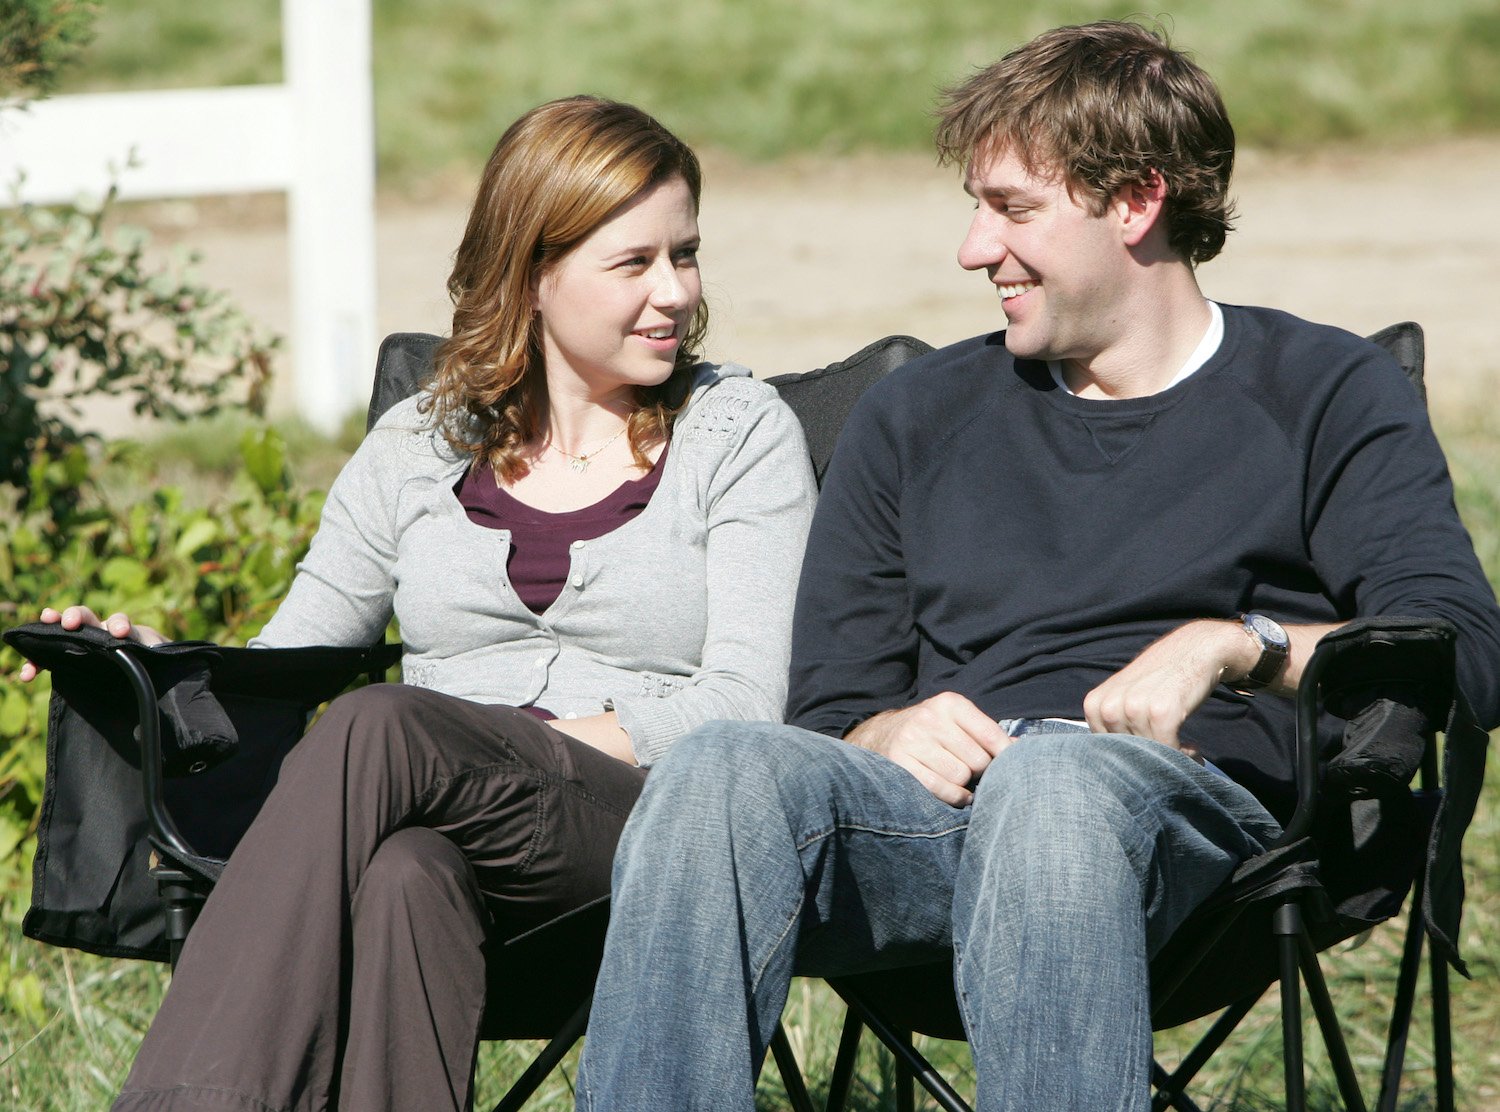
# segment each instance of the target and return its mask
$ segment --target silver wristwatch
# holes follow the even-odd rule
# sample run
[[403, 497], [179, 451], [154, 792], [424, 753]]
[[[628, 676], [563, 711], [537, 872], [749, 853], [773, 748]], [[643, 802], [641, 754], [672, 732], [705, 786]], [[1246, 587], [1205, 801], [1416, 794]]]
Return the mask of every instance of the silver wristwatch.
[[1260, 649], [1260, 658], [1245, 677], [1234, 684], [1236, 688], [1247, 690], [1263, 689], [1274, 683], [1284, 669], [1289, 656], [1290, 642], [1285, 629], [1276, 621], [1262, 613], [1250, 612], [1242, 615], [1243, 628]]

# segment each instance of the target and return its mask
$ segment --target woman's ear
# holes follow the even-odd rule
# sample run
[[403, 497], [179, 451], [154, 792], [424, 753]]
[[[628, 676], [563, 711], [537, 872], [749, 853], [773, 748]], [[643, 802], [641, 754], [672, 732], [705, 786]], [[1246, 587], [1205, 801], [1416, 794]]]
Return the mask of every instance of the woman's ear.
[[1116, 194], [1112, 204], [1120, 223], [1126, 246], [1137, 247], [1152, 229], [1162, 222], [1167, 196], [1167, 186], [1162, 175], [1153, 168], [1143, 180], [1126, 184]]

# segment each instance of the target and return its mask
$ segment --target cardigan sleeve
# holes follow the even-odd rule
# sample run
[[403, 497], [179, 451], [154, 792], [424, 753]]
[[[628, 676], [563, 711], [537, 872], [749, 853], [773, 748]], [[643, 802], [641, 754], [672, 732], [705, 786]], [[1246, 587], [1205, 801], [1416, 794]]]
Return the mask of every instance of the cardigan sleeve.
[[650, 765], [660, 758], [676, 739], [705, 722], [717, 719], [780, 721], [784, 707], [795, 588], [817, 491], [801, 426], [789, 407], [760, 384], [742, 385], [768, 392], [739, 419], [741, 429], [709, 480], [705, 494], [706, 558], [706, 631], [701, 663], [685, 687], [664, 698], [618, 696], [611, 700], [641, 766]]
[[281, 647], [315, 645], [366, 645], [380, 638], [391, 618], [395, 583], [397, 500], [403, 477], [401, 459], [411, 451], [411, 430], [399, 426], [400, 414], [409, 411], [410, 404], [394, 408], [370, 433], [338, 475], [329, 492], [315, 536], [284, 601], [258, 636], [249, 641], [250, 647]]

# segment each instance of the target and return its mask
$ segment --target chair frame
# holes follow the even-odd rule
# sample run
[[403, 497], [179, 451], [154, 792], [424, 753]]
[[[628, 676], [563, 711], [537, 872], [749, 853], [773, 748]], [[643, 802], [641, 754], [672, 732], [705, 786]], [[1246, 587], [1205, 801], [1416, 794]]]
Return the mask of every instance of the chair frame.
[[[142, 788], [152, 843], [162, 855], [150, 869], [163, 901], [168, 946], [172, 965], [213, 882], [179, 865], [196, 856], [172, 819], [164, 801], [162, 740], [156, 712], [157, 696], [150, 675], [131, 652], [116, 648], [111, 654], [127, 678], [136, 699], [143, 769]], [[1305, 922], [1308, 890], [1298, 889], [1285, 894], [1272, 919], [1279, 957], [1288, 1109], [1299, 1112], [1305, 1107], [1300, 985], [1305, 981], [1346, 1105], [1363, 1112], [1365, 1107]], [[901, 1112], [914, 1107], [914, 1084], [920, 1082], [946, 1112], [967, 1112], [969, 1106], [912, 1044], [912, 1032], [888, 1021], [855, 984], [836, 978], [829, 983], [849, 1007], [830, 1083], [826, 1108], [841, 1109], [847, 1100], [862, 1030], [867, 1026], [896, 1057], [897, 1103]], [[1412, 914], [1405, 942], [1385, 1055], [1378, 1109], [1391, 1112], [1397, 1099], [1424, 941], [1419, 914]], [[1308, 833], [1317, 807], [1318, 757], [1315, 740], [1319, 705], [1320, 651], [1314, 655], [1298, 696], [1297, 758], [1299, 791], [1297, 810], [1278, 846], [1290, 846]], [[1154, 1108], [1193, 1112], [1196, 1108], [1184, 1089], [1262, 995], [1257, 992], [1227, 1007], [1204, 1037], [1171, 1074], [1153, 1063]], [[369, 424], [414, 381], [437, 338], [414, 334], [395, 334], [382, 343], [381, 365], [371, 403]], [[591, 999], [587, 995], [494, 1107], [494, 1112], [518, 1112], [584, 1033]], [[1446, 965], [1434, 959], [1431, 970], [1439, 1112], [1453, 1112], [1451, 1029]], [[907, 337], [889, 337], [826, 369], [770, 380], [780, 389], [847, 369], [855, 372], [849, 382], [867, 377], [872, 367], [889, 360], [891, 366], [930, 347]], [[769, 1047], [795, 1112], [810, 1112], [813, 1106], [783, 1027], [779, 1023]], [[1431, 737], [1420, 769], [1423, 790], [1436, 790], [1437, 763]], [[833, 444], [827, 428], [821, 428], [812, 454], [820, 477]], [[817, 405], [791, 399], [805, 425], [811, 412], [826, 423]], [[1416, 346], [1414, 383], [1420, 392], [1421, 336], [1401, 339]], [[1423, 880], [1420, 869], [1410, 906], [1421, 908]], [[387, 350], [398, 367], [387, 368]], [[384, 678], [382, 666], [370, 679]]]

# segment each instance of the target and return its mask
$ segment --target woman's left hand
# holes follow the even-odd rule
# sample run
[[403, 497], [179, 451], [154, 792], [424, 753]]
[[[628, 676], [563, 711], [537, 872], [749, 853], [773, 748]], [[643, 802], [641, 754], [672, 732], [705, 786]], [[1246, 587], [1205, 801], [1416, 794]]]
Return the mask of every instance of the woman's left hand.
[[559, 731], [631, 765], [638, 764], [628, 733], [620, 726], [615, 712], [611, 711], [602, 714], [581, 718], [551, 720], [548, 724]]

